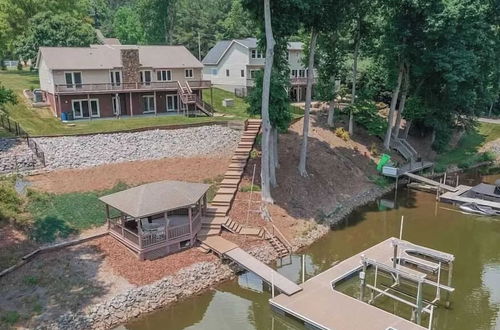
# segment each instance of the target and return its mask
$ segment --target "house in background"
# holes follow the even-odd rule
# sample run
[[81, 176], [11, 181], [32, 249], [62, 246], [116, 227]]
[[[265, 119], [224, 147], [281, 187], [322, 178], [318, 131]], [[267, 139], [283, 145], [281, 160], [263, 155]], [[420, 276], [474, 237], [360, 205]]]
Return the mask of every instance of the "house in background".
[[[203, 71], [203, 79], [211, 81], [213, 85], [222, 89], [233, 92], [237, 95], [247, 95], [249, 90], [254, 86], [254, 82], [256, 72], [264, 68], [265, 60], [265, 53], [258, 49], [256, 37], [243, 39], [224, 40], [217, 42], [215, 46], [210, 50], [202, 61], [204, 66]], [[293, 101], [303, 101], [305, 98], [305, 93], [307, 78], [307, 70], [303, 64], [303, 43], [299, 42], [288, 42], [288, 60], [290, 71], [290, 80], [291, 86], [289, 91], [290, 97]], [[316, 70], [313, 75], [316, 77]]]
[[203, 65], [183, 46], [144, 46], [109, 44], [93, 45], [89, 47], [40, 47], [36, 64], [39, 71], [40, 85], [46, 101], [50, 104], [55, 116], [64, 118], [75, 119], [120, 116], [133, 116], [147, 114], [212, 114], [212, 107], [202, 99], [202, 90], [212, 87], [210, 82], [202, 79]]

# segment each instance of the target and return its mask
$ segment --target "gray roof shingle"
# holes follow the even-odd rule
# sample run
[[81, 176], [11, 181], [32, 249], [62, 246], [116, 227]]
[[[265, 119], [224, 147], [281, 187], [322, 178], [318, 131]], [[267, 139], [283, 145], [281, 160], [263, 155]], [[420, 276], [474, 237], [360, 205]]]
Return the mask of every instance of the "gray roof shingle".
[[61, 70], [110, 69], [122, 67], [120, 49], [139, 49], [139, 61], [143, 67], [158, 68], [201, 68], [204, 66], [183, 46], [164, 46], [120, 45], [92, 45], [89, 47], [40, 47], [38, 60], [42, 57], [49, 69], [56, 70]]
[[[239, 43], [246, 47], [250, 49], [257, 48], [258, 43], [256, 38], [247, 38], [243, 39], [222, 40], [217, 42], [214, 47], [212, 47], [202, 61], [203, 65], [217, 65], [225, 53], [233, 43]], [[288, 50], [301, 50], [303, 46], [303, 42], [288, 42]]]
[[207, 184], [193, 183], [178, 181], [160, 181], [139, 186], [98, 198], [103, 202], [135, 218], [138, 218], [161, 213], [166, 211], [184, 207], [195, 203], [206, 193], [210, 186]]

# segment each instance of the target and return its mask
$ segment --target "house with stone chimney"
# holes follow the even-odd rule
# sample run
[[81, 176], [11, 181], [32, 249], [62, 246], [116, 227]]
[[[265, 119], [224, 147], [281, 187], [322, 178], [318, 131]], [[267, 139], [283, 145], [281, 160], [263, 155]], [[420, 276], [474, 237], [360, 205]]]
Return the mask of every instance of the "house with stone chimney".
[[[217, 87], [244, 96], [255, 86], [255, 81], [256, 73], [264, 68], [265, 62], [265, 51], [261, 50], [258, 46], [256, 38], [246, 38], [244, 39], [222, 40], [217, 42], [214, 47], [209, 50], [202, 62], [204, 66], [203, 73], [203, 78], [210, 81]], [[304, 64], [304, 53], [303, 49], [304, 45], [302, 42], [288, 42], [287, 55], [289, 70], [290, 86], [288, 91], [291, 101], [304, 101], [307, 82], [307, 69]], [[315, 69], [314, 74], [313, 87], [316, 83], [317, 73]]]
[[37, 60], [41, 90], [47, 103], [49, 103], [54, 115], [62, 119], [88, 119], [118, 116], [161, 115], [175, 114], [196, 115], [213, 115], [213, 108], [203, 98], [202, 89], [211, 89], [211, 82], [202, 78], [203, 65], [183, 46], [158, 46], [122, 45], [116, 44], [92, 45], [88, 47], [40, 47]]

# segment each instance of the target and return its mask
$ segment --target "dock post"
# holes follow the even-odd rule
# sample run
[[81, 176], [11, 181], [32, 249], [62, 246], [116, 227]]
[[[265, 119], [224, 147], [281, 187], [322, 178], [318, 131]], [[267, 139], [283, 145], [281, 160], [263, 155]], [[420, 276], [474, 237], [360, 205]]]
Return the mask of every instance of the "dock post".
[[456, 183], [456, 187], [460, 186], [459, 185], [459, 174], [457, 173]]
[[443, 184], [446, 185], [447, 172], [444, 173]]
[[[448, 279], [447, 284], [450, 288], [451, 286], [452, 281], [453, 265], [453, 261], [449, 261], [451, 262], [448, 265]], [[445, 304], [446, 308], [449, 308], [450, 304], [450, 293], [451, 292], [447, 291], [446, 298], [446, 302]]]
[[392, 243], [393, 245], [394, 250], [393, 259], [393, 268], [396, 269], [397, 261], [398, 247], [394, 239]]
[[305, 281], [305, 256], [306, 255], [302, 254], [301, 263], [302, 261], [302, 283], [306, 282]]
[[271, 269], [271, 290], [272, 298], [276, 297], [275, 296], [274, 281], [274, 273]]
[[442, 264], [440, 261], [439, 263], [437, 279], [437, 284], [438, 284], [436, 288], [436, 299], [439, 300], [440, 298], [440, 288], [441, 274], [441, 270]]
[[417, 307], [416, 310], [416, 322], [419, 326], [421, 323], [421, 317], [423, 305], [423, 301], [422, 282], [420, 281], [418, 282], [417, 291], [417, 299], [416, 303]]
[[360, 288], [360, 300], [363, 301], [364, 301], [364, 296], [366, 285], [366, 276], [367, 264], [364, 257], [366, 257], [363, 255], [361, 256], [362, 260], [362, 270], [360, 274], [360, 281], [361, 279]]

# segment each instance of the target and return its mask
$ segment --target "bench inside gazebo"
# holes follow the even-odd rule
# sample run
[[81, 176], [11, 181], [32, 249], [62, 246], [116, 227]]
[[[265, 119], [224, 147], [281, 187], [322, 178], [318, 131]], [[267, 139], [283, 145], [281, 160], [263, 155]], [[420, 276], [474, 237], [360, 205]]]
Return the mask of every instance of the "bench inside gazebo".
[[191, 247], [195, 242], [197, 234], [201, 228], [201, 221], [206, 212], [207, 202], [206, 194], [210, 186], [206, 184], [192, 183], [176, 181], [162, 181], [142, 185], [99, 198], [106, 206], [106, 214], [109, 234], [118, 240], [137, 255], [139, 259], [155, 259]]

